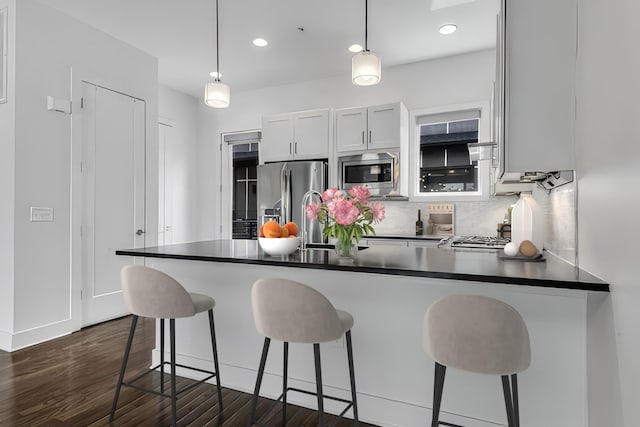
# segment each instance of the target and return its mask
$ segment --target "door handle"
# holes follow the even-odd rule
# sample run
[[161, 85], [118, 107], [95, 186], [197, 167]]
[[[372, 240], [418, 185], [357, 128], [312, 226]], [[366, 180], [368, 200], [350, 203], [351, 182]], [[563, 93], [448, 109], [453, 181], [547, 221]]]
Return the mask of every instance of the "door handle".
[[139, 236], [143, 235], [145, 232], [144, 230], [140, 229], [138, 229], [135, 234]]

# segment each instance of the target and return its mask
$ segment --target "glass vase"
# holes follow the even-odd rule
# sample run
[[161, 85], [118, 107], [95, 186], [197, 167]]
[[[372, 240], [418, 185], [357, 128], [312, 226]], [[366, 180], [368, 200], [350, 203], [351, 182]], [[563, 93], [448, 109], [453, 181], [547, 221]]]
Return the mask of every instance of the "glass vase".
[[354, 237], [353, 239], [338, 239], [335, 244], [335, 251], [338, 256], [345, 258], [351, 258], [355, 256], [357, 252], [357, 243]]

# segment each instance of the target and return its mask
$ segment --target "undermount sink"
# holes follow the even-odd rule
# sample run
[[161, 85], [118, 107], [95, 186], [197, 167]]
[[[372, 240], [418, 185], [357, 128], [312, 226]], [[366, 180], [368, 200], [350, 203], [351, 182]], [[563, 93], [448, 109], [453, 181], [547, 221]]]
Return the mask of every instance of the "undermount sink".
[[[333, 250], [335, 249], [335, 245], [331, 243], [307, 243], [306, 246], [307, 249], [322, 250]], [[358, 248], [359, 251], [369, 248], [369, 246], [363, 246], [359, 245]]]

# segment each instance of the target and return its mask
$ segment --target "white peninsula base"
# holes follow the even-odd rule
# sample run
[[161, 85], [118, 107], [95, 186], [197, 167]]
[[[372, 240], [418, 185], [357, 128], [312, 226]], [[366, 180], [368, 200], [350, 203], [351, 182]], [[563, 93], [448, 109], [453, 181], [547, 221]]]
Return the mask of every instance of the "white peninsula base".
[[[482, 294], [500, 299], [514, 306], [522, 315], [529, 329], [532, 351], [531, 367], [519, 375], [520, 414], [522, 426], [541, 426], [582, 427], [586, 425], [586, 316], [588, 291], [415, 277], [396, 276], [315, 269], [151, 258], [146, 258], [147, 264], [173, 276], [190, 291], [210, 295], [216, 299], [215, 316], [220, 366], [220, 378], [223, 386], [251, 393], [254, 387], [263, 340], [254, 327], [251, 308], [250, 293], [252, 284], [260, 277], [283, 277], [311, 285], [329, 298], [337, 308], [350, 312], [354, 316], [353, 341], [360, 420], [382, 426], [425, 426], [430, 421], [434, 363], [421, 350], [422, 323], [426, 308], [437, 298], [454, 293]], [[471, 427], [507, 425], [500, 378], [457, 371], [451, 368], [446, 375], [441, 420]], [[206, 318], [196, 317], [177, 321], [178, 334], [177, 351], [179, 362], [208, 368], [212, 361]], [[349, 379], [344, 341], [321, 345], [325, 393], [349, 398]], [[315, 390], [312, 346], [292, 344], [290, 348], [290, 385]], [[282, 345], [273, 340], [261, 393], [264, 397], [278, 398], [281, 389]], [[292, 393], [288, 399], [290, 403], [315, 408], [315, 398]], [[335, 413], [342, 409], [331, 402], [325, 405], [327, 411]], [[156, 349], [153, 362], [160, 360]]]

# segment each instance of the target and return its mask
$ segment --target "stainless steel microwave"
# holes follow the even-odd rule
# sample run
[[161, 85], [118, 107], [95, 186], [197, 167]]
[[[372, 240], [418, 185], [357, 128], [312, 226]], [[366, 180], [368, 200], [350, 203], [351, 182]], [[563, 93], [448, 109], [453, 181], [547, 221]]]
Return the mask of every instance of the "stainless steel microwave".
[[372, 196], [382, 196], [399, 195], [399, 153], [395, 152], [378, 152], [376, 153], [366, 153], [355, 155], [339, 157], [339, 181], [342, 189], [349, 189], [357, 185], [363, 186], [369, 190]]

